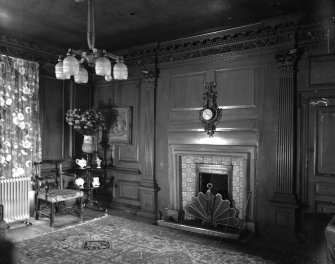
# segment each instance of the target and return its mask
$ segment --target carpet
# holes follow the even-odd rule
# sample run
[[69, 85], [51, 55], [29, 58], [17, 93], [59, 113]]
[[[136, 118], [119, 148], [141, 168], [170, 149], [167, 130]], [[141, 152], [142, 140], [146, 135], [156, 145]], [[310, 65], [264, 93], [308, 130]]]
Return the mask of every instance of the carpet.
[[138, 221], [116, 216], [108, 216], [99, 219], [67, 228], [15, 243], [13, 263], [35, 263], [63, 263], [80, 264], [92, 263], [96, 264], [111, 263], [138, 264], [174, 264], [217, 263], [228, 264], [237, 263], [241, 264], [246, 263], [273, 264], [274, 262], [252, 254], [244, 253], [226, 245], [222, 244], [217, 240], [201, 237], [171, 229], [150, 224], [142, 221]]

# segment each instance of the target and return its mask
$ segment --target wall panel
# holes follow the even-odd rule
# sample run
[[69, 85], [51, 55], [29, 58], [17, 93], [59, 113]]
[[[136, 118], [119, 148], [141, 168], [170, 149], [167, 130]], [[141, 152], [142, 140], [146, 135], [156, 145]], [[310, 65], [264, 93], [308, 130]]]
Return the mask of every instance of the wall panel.
[[64, 91], [64, 86], [63, 82], [51, 77], [42, 76], [40, 86], [41, 114], [41, 118], [42, 122], [41, 126], [42, 132], [42, 158], [45, 160], [64, 159]]
[[138, 144], [139, 122], [138, 114], [139, 108], [139, 80], [131, 80], [129, 81], [119, 83], [119, 87], [117, 91], [118, 95], [117, 98], [116, 105], [121, 107], [132, 106], [133, 111], [132, 118], [132, 136], [131, 145], [115, 145], [115, 165], [128, 168], [139, 168], [139, 148]]
[[328, 55], [326, 56], [321, 56], [311, 57], [310, 60], [310, 85], [331, 84], [335, 83], [335, 76], [333, 73], [333, 71], [329, 71], [329, 69], [334, 69], [335, 67], [335, 57], [333, 54], [332, 56]]
[[215, 80], [217, 83], [217, 90], [220, 96], [220, 101], [218, 101], [220, 106], [256, 106], [255, 95], [255, 81], [257, 72], [255, 70], [254, 66], [250, 66], [248, 67], [242, 67], [223, 69], [217, 70], [215, 73]]
[[190, 108], [198, 107], [203, 104], [203, 86], [207, 80], [207, 76], [206, 72], [190, 72], [190, 73], [179, 75], [175, 75], [171, 76], [171, 110]]

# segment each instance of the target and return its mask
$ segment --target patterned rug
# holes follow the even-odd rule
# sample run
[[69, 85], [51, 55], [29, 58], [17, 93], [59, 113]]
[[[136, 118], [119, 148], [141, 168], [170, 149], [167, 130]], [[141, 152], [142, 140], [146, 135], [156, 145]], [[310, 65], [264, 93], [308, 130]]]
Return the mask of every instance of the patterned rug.
[[15, 257], [13, 263], [69, 263], [73, 264], [78, 263], [93, 263], [97, 264], [110, 263], [139, 264], [161, 264], [218, 263], [227, 264], [237, 263], [241, 264], [246, 263], [266, 263], [271, 264], [276, 263], [264, 258], [240, 251], [235, 248], [221, 243], [217, 240], [197, 236], [187, 233], [121, 217], [113, 216], [108, 216], [103, 218], [53, 232], [19, 242], [15, 244]]

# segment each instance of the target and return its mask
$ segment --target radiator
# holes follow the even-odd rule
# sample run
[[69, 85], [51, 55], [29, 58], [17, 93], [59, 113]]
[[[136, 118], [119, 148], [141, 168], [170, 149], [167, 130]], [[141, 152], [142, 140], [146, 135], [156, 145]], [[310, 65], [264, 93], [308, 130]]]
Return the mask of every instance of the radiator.
[[8, 223], [12, 223], [18, 221], [23, 221], [29, 219], [29, 198], [28, 193], [30, 186], [30, 177], [18, 177], [14, 178], [0, 178], [0, 202], [4, 207], [4, 220]]

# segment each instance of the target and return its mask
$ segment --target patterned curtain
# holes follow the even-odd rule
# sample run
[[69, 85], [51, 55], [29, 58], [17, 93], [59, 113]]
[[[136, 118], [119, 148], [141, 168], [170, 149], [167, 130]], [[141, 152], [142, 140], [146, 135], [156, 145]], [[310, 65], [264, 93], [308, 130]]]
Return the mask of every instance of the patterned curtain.
[[4, 177], [8, 178], [32, 175], [32, 163], [41, 161], [42, 154], [39, 115], [39, 67], [38, 63], [6, 56], [0, 54], [0, 177]]

